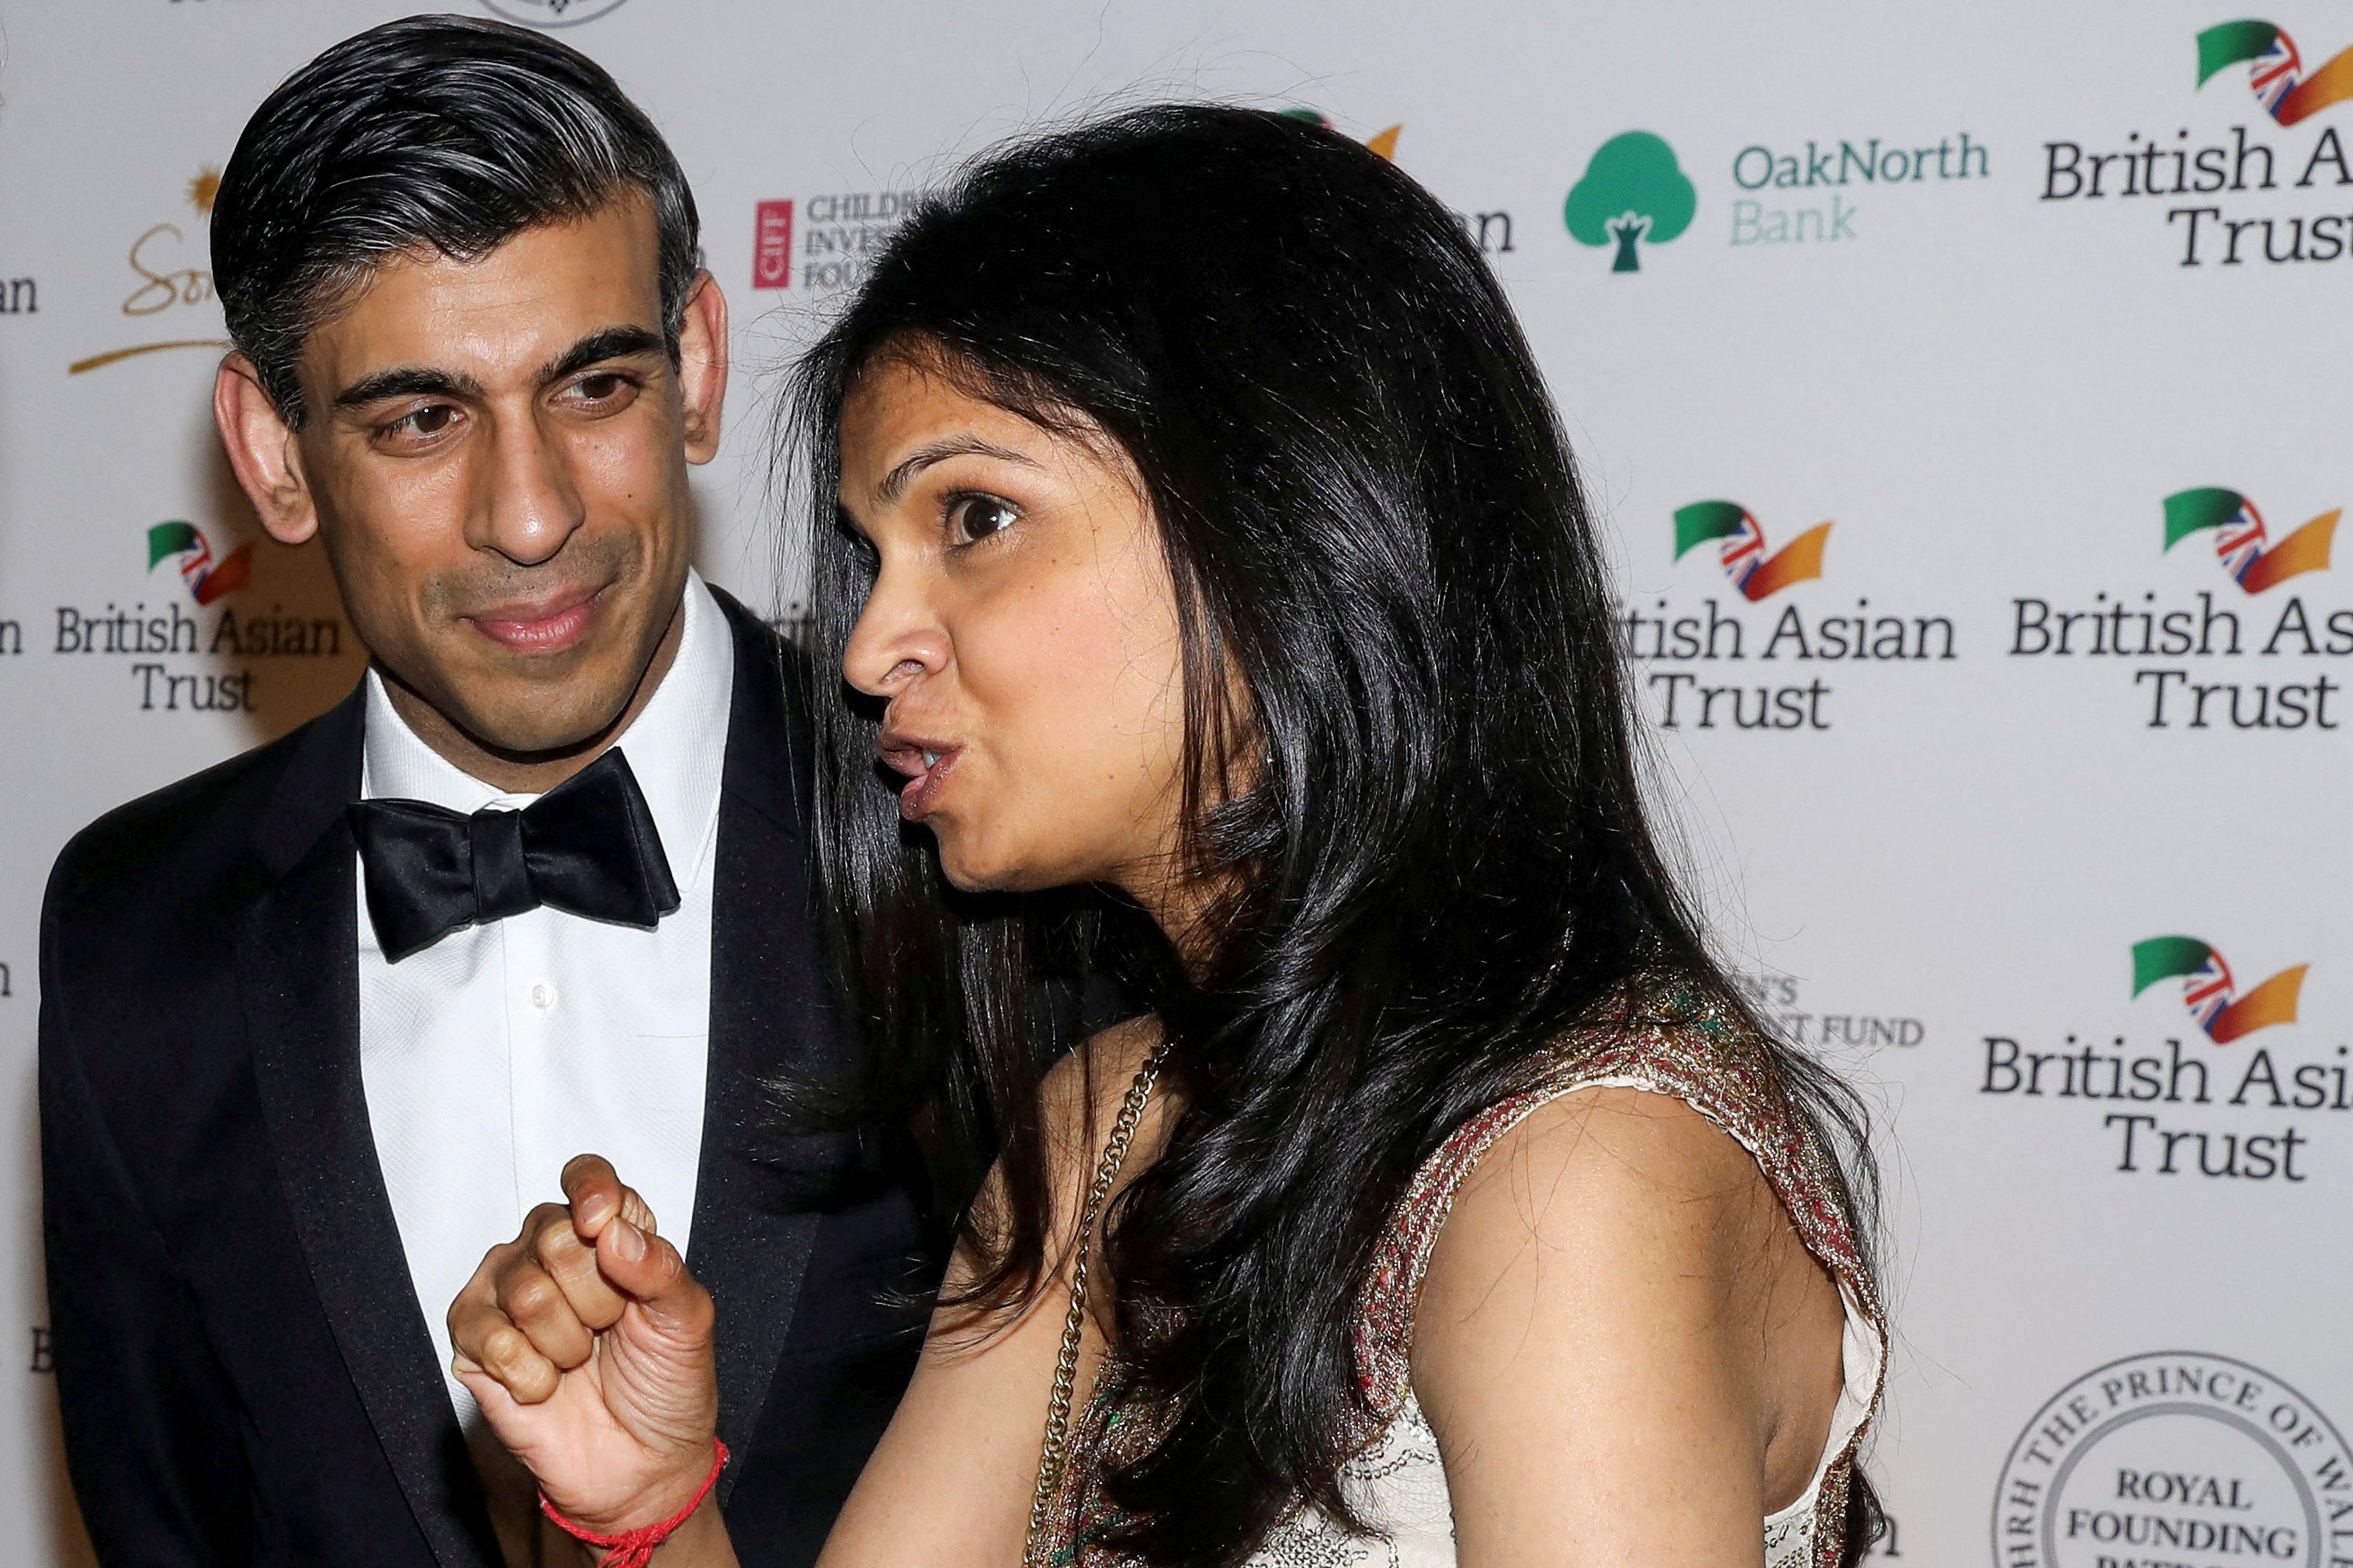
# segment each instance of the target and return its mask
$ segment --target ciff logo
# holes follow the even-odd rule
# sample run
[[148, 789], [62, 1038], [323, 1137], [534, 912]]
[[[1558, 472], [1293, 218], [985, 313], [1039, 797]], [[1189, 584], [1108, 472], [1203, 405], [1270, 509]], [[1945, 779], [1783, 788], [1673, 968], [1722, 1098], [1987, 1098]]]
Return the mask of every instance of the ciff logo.
[[795, 204], [790, 200], [760, 201], [755, 211], [754, 288], [778, 289], [790, 287], [794, 258], [793, 240]]
[[2192, 1018], [2215, 1044], [2223, 1046], [2262, 1028], [2295, 1022], [2301, 986], [2309, 965], [2300, 963], [2283, 970], [2240, 996], [2231, 968], [2219, 951], [2198, 938], [2169, 934], [2137, 942], [2132, 948], [2135, 997], [2163, 980], [2181, 979], [2183, 1003]]
[[152, 526], [147, 532], [149, 572], [166, 560], [178, 557], [180, 574], [198, 606], [206, 606], [248, 585], [254, 548], [249, 542], [216, 561], [208, 540], [196, 525], [184, 520], [170, 520]]
[[2269, 542], [2265, 522], [2253, 501], [2238, 492], [2221, 488], [2199, 488], [2174, 493], [2164, 500], [2166, 551], [2194, 534], [2214, 529], [2216, 553], [2226, 573], [2249, 595], [2259, 594], [2287, 579], [2329, 567], [2334, 531], [2342, 510], [2333, 510], [2309, 521], [2274, 544]]
[[2353, 47], [2340, 52], [2307, 77], [2297, 46], [2284, 30], [2267, 21], [2241, 20], [2212, 26], [2197, 35], [2200, 87], [2231, 65], [2248, 64], [2250, 88], [2261, 106], [2282, 126], [2289, 126], [2353, 96]]
[[556, 27], [577, 25], [601, 17], [618, 8], [627, 0], [482, 0], [488, 11], [505, 19], [539, 27]]
[[1663, 138], [1649, 132], [1630, 131], [1609, 139], [1592, 155], [1582, 176], [1568, 193], [1564, 207], [1564, 222], [1573, 239], [1585, 246], [1599, 247], [1615, 243], [1612, 272], [1632, 272], [1641, 269], [1639, 245], [1670, 243], [1686, 231], [1696, 210], [1696, 189], [1679, 166], [1674, 151]]
[[1673, 515], [1678, 562], [1690, 551], [1711, 541], [1717, 542], [1719, 563], [1736, 588], [1750, 602], [1757, 602], [1793, 584], [1821, 578], [1823, 556], [1831, 522], [1824, 521], [1797, 536], [1777, 552], [1768, 554], [1762, 528], [1745, 507], [1728, 500], [1704, 500], [1679, 508]]

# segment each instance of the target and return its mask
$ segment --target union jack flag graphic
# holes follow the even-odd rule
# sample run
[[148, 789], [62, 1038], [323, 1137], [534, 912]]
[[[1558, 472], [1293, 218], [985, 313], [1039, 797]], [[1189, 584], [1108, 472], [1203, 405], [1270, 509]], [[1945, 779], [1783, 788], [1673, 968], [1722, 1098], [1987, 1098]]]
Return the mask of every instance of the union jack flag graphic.
[[2196, 971], [2184, 977], [2184, 1003], [2195, 1022], [2211, 1035], [2216, 1017], [2233, 1001], [2235, 985], [2227, 963], [2220, 952], [2210, 950], [2204, 962]]
[[2243, 585], [2248, 572], [2263, 552], [2267, 540], [2266, 526], [2253, 500], [2242, 498], [2236, 512], [2219, 526], [2216, 544], [2217, 555], [2228, 575]]
[[2251, 88], [2263, 109], [2276, 119], [2281, 103], [2299, 83], [2303, 69], [2299, 53], [2290, 36], [2280, 29], [2269, 47], [2251, 61]]
[[195, 525], [184, 520], [172, 520], [151, 527], [147, 532], [150, 571], [165, 559], [179, 557], [179, 572], [197, 605], [206, 605], [249, 584], [254, 547], [248, 542], [216, 562], [208, 540]]
[[1720, 542], [1720, 563], [1735, 587], [1745, 591], [1749, 581], [1765, 560], [1766, 542], [1760, 526], [1750, 513], [1744, 510], [1734, 531], [1725, 534]]
[[2259, 1029], [2296, 1022], [2301, 986], [2310, 965], [2295, 964], [2283, 970], [2239, 995], [2230, 966], [2211, 945], [2190, 936], [2171, 935], [2153, 938], [2133, 944], [2134, 995], [2164, 980], [2178, 978], [2183, 983], [2183, 1002], [2192, 1019], [2216, 1046], [2225, 1046]]

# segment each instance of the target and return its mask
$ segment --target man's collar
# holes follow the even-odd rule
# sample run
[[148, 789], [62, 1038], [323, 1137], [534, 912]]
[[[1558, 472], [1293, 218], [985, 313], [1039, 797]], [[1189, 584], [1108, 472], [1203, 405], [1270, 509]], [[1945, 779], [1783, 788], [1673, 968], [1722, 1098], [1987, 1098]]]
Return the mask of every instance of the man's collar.
[[[692, 887], [717, 817], [734, 672], [734, 653], [729, 626], [710, 589], [690, 570], [681, 608], [685, 622], [673, 662], [638, 715], [615, 742], [638, 782], [681, 887]], [[505, 793], [458, 768], [420, 739], [394, 709], [379, 675], [373, 668], [367, 672], [362, 790], [364, 798], [411, 798], [467, 814], [489, 806], [521, 808], [538, 797], [534, 795]]]

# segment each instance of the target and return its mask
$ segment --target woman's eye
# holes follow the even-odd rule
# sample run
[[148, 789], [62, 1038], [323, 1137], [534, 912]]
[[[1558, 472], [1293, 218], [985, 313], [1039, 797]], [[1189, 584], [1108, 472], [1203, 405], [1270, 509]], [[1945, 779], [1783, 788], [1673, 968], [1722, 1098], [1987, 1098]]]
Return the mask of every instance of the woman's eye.
[[965, 497], [955, 504], [950, 514], [951, 531], [959, 543], [975, 542], [999, 531], [1016, 521], [1018, 514], [1009, 504], [990, 496]]

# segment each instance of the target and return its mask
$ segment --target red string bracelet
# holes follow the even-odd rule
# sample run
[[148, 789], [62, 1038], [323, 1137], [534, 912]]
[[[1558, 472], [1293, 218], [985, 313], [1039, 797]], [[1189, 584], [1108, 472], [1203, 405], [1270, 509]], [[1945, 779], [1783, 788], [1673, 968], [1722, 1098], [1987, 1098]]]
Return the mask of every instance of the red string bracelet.
[[714, 1438], [715, 1454], [711, 1470], [688, 1503], [668, 1521], [611, 1536], [592, 1531], [566, 1519], [542, 1492], [539, 1499], [541, 1510], [554, 1524], [582, 1543], [609, 1552], [601, 1568], [647, 1568], [654, 1551], [687, 1522], [707, 1498], [731, 1455], [725, 1443]]

